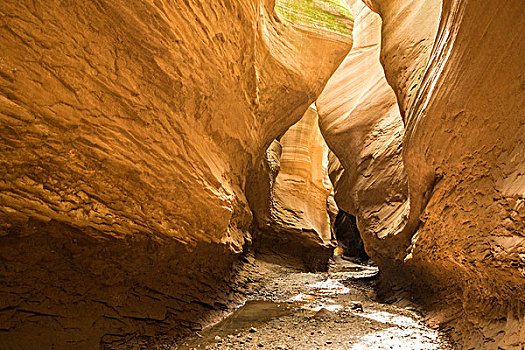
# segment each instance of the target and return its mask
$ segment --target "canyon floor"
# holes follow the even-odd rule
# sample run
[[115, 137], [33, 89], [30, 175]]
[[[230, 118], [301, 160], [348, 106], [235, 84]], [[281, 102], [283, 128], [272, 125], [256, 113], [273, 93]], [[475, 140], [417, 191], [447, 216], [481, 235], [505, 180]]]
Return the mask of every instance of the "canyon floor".
[[257, 272], [257, 277], [247, 288], [252, 291], [245, 304], [219, 323], [175, 344], [157, 345], [159, 349], [419, 349], [453, 349], [446, 335], [425, 326], [419, 313], [411, 307], [403, 308], [395, 305], [380, 303], [377, 299], [373, 287], [377, 268], [371, 264], [359, 264], [336, 257], [328, 272], [314, 273], [305, 273], [292, 268], [257, 259], [252, 262]]

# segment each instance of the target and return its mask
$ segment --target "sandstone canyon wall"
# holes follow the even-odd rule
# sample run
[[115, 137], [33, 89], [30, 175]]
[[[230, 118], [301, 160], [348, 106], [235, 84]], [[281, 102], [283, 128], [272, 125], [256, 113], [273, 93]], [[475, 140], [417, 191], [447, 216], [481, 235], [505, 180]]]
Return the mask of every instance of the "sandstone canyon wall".
[[525, 259], [525, 175], [525, 132], [523, 69], [525, 3], [518, 1], [449, 1], [429, 0], [399, 1], [366, 0], [366, 4], [375, 14], [354, 0], [350, 2], [355, 15], [354, 44], [351, 52], [330, 80], [317, 102], [322, 133], [342, 165], [342, 170], [335, 161], [331, 170], [338, 206], [357, 217], [367, 252], [381, 265], [381, 288], [392, 297], [392, 290], [406, 289], [431, 312], [431, 321], [453, 330], [460, 348], [521, 349], [525, 344]]
[[326, 150], [316, 128], [313, 108], [293, 127], [316, 98], [321, 132], [333, 153], [329, 167], [338, 206], [355, 217], [367, 252], [381, 267], [381, 287], [390, 294], [402, 287], [430, 311], [431, 320], [451, 329], [463, 348], [520, 349], [525, 345], [525, 77], [522, 54], [525, 50], [525, 2], [521, 0], [350, 0], [355, 17], [355, 44], [350, 54], [351, 39], [319, 29], [291, 28], [275, 16], [273, 0], [204, 1], [141, 0], [88, 2], [9, 0], [0, 2], [0, 348], [89, 348], [117, 346], [131, 337], [183, 332], [213, 321], [235, 299], [232, 293], [242, 275], [238, 259], [252, 239], [249, 231], [266, 227], [274, 238], [316, 242], [314, 247], [330, 252], [328, 213], [331, 196], [323, 164]]
[[395, 257], [399, 263], [383, 270], [392, 282], [406, 280], [414, 293], [429, 306], [436, 321], [447, 327], [453, 327], [461, 346], [466, 348], [521, 349], [525, 344], [525, 145], [525, 100], [523, 54], [525, 47], [525, 3], [521, 1], [474, 1], [438, 0], [391, 1], [373, 0], [367, 2], [383, 19], [381, 57], [387, 79], [397, 95], [405, 125], [403, 158], [409, 182], [409, 212], [406, 230], [412, 237], [407, 251], [398, 251]]
[[[279, 255], [288, 256], [288, 260], [298, 260], [299, 265], [304, 265], [311, 270], [326, 269], [334, 247], [331, 224], [328, 209], [328, 203], [332, 188], [328, 174], [328, 148], [320, 132], [318, 124], [318, 117], [316, 109], [312, 105], [298, 123], [294, 125], [277, 141], [272, 145], [279, 148], [277, 159], [270, 159], [270, 164], [278, 163], [278, 172], [272, 186], [268, 218], [259, 224], [256, 246], [262, 252], [269, 251]], [[273, 147], [269, 149], [269, 155], [275, 155]]]
[[368, 253], [374, 260], [387, 265], [393, 258], [392, 252], [403, 250], [402, 244], [407, 241], [400, 238], [406, 222], [407, 181], [401, 157], [401, 146], [404, 133], [402, 121], [394, 92], [387, 82], [379, 60], [381, 19], [360, 1], [354, 1], [352, 5], [355, 21], [353, 36], [354, 44], [351, 51], [329, 81], [316, 103], [320, 117], [320, 128], [330, 148], [337, 158], [331, 160], [331, 175], [335, 188], [335, 198], [338, 206], [346, 212], [357, 217], [357, 222]]
[[0, 3], [0, 176], [0, 348], [96, 348], [137, 336], [197, 329], [227, 307], [234, 284], [230, 277], [236, 259], [251, 238], [247, 232], [253, 218], [244, 193], [250, 177], [269, 144], [302, 116], [347, 52], [351, 43], [336, 36], [283, 26], [275, 17], [273, 1], [252, 0], [219, 2], [150, 0], [80, 2], [7, 0]]

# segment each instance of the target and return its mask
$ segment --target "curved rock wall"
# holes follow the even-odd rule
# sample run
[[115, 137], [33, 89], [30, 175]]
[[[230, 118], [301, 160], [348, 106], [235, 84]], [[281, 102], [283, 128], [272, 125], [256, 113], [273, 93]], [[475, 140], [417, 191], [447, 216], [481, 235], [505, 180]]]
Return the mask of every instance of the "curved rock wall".
[[401, 271], [417, 294], [430, 306], [436, 321], [455, 328], [455, 334], [465, 348], [484, 348], [521, 349], [525, 344], [525, 177], [523, 173], [525, 166], [525, 119], [522, 111], [525, 106], [523, 58], [525, 43], [525, 3], [519, 0], [503, 1], [444, 1], [418, 0], [409, 2], [377, 0], [371, 6], [383, 17], [382, 42], [382, 59], [388, 79], [396, 93], [405, 119], [404, 161], [409, 181], [410, 214], [407, 228], [413, 235], [410, 248], [402, 264], [385, 274], [398, 278]]
[[441, 0], [377, 0], [365, 0], [373, 10], [381, 15], [382, 22], [381, 29], [381, 46], [380, 59], [385, 71], [386, 78], [396, 94], [401, 114], [404, 118], [406, 112], [414, 98], [424, 73], [426, 64], [431, 52], [439, 22], [441, 9]]
[[[280, 148], [279, 169], [271, 190], [271, 200], [269, 217], [259, 229], [260, 230], [257, 240], [258, 249], [262, 251], [270, 251], [278, 255], [285, 255], [298, 260], [308, 268], [313, 270], [327, 269], [328, 261], [333, 249], [332, 232], [328, 208], [329, 197], [332, 191], [332, 186], [328, 177], [328, 148], [319, 130], [317, 110], [312, 106], [307, 111], [300, 121], [288, 129], [279, 142]], [[270, 155], [277, 153], [272, 148], [268, 150]]]
[[252, 215], [244, 194], [249, 175], [270, 142], [303, 116], [351, 45], [335, 36], [282, 26], [275, 18], [272, 1], [243, 0], [222, 2], [150, 0], [81, 2], [8, 0], [0, 3], [0, 86], [0, 304], [0, 348], [84, 347], [91, 348], [137, 335], [151, 335], [183, 328], [197, 328], [226, 307], [231, 289], [230, 271], [245, 242]]
[[[379, 58], [381, 21], [380, 17], [369, 9], [360, 1], [354, 1], [351, 7], [355, 16], [354, 37], [354, 45], [342, 64], [330, 79], [316, 103], [320, 117], [320, 129], [330, 148], [338, 158], [345, 171], [332, 175], [335, 191], [335, 198], [338, 205], [344, 211], [357, 217], [358, 226], [364, 241], [367, 252], [378, 262], [387, 264], [386, 260], [392, 260], [396, 252], [406, 247], [407, 237], [400, 234], [406, 223], [407, 182], [401, 158], [401, 146], [404, 130], [395, 95], [386, 80]], [[335, 171], [338, 161], [332, 161]]]
[[[116, 346], [130, 337], [197, 329], [227, 309], [242, 268], [235, 263], [251, 237], [252, 212], [260, 223], [269, 217], [296, 232], [312, 230], [318, 245], [327, 243], [328, 213], [315, 211], [331, 197], [327, 189], [316, 185], [315, 210], [283, 194], [299, 187], [290, 180], [307, 179], [307, 162], [294, 160], [302, 143], [284, 136], [280, 175], [266, 163], [264, 151], [302, 116], [351, 47], [339, 35], [286, 26], [274, 15], [274, 0], [219, 1], [111, 0], [92, 2], [5, 0], [0, 3], [0, 348], [86, 348]], [[461, 0], [365, 0], [375, 14], [356, 1], [351, 1], [356, 18], [356, 44], [317, 100], [321, 131], [346, 170], [336, 175], [336, 201], [346, 211], [356, 216], [368, 252], [382, 267], [383, 287], [403, 283], [428, 306], [435, 321], [453, 327], [463, 347], [517, 349], [525, 347], [525, 139], [523, 53], [525, 49], [525, 3], [521, 0], [493, 1]], [[272, 216], [272, 208], [293, 209], [293, 216]], [[319, 185], [320, 173], [301, 183]], [[312, 135], [298, 127], [297, 135]]]

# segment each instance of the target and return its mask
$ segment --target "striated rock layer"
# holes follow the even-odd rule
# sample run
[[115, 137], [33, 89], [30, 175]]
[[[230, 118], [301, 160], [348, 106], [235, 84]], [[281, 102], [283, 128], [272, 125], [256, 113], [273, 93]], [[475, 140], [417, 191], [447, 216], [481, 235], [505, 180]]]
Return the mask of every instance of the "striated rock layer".
[[253, 217], [244, 192], [268, 144], [301, 117], [345, 55], [350, 45], [336, 36], [283, 26], [275, 19], [273, 0], [230, 1], [108, 0], [78, 3], [59, 1], [6, 1], [0, 3], [0, 246], [0, 348], [92, 348], [137, 335], [153, 335], [188, 328], [194, 329], [212, 319], [230, 299], [232, 266], [250, 237], [247, 233]]
[[311, 270], [326, 269], [334, 247], [328, 206], [329, 197], [332, 191], [332, 185], [328, 176], [328, 148], [319, 130], [317, 110], [312, 106], [307, 111], [300, 121], [294, 125], [281, 137], [279, 142], [275, 141], [269, 149], [269, 162], [271, 167], [278, 167], [278, 171], [271, 189], [271, 197], [268, 218], [259, 224], [256, 246], [261, 252], [268, 251], [293, 258]]
[[521, 1], [428, 0], [396, 1], [371, 0], [367, 1], [383, 18], [381, 58], [387, 79], [396, 93], [406, 126], [403, 157], [409, 182], [409, 216], [405, 230], [407, 251], [399, 250], [393, 254], [398, 261], [390, 270], [386, 264], [384, 271], [391, 281], [402, 276], [433, 312], [434, 320], [455, 329], [455, 334], [464, 348], [521, 349], [525, 346], [525, 120], [523, 112], [525, 105], [525, 75], [523, 67], [523, 53], [525, 49], [525, 3]]
[[355, 16], [354, 37], [354, 45], [344, 61], [331, 78], [316, 102], [320, 117], [320, 128], [330, 148], [338, 158], [331, 157], [330, 173], [335, 189], [335, 197], [338, 207], [357, 218], [357, 223], [368, 253], [375, 261], [384, 262], [394, 259], [392, 252], [403, 249], [403, 240], [399, 239], [406, 223], [407, 181], [401, 157], [401, 145], [404, 133], [402, 121], [394, 92], [387, 82], [379, 60], [381, 19], [360, 1], [354, 1], [351, 6]]

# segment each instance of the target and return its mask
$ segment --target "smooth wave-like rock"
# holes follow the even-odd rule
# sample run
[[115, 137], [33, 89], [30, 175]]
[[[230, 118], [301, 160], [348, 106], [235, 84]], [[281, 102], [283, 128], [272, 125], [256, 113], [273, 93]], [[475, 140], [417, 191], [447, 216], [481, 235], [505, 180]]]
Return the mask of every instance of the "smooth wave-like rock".
[[523, 52], [525, 48], [525, 3], [519, 0], [503, 1], [416, 0], [408, 1], [367, 1], [383, 18], [381, 58], [387, 78], [397, 95], [406, 126], [403, 156], [409, 182], [409, 198], [410, 212], [407, 226], [412, 234], [411, 244], [402, 263], [385, 272], [393, 280], [402, 281], [431, 308], [435, 321], [455, 329], [455, 336], [465, 348], [522, 349], [525, 343], [525, 175], [525, 139]]
[[245, 196], [248, 179], [270, 142], [299, 120], [348, 51], [350, 44], [337, 36], [284, 26], [275, 17], [273, 1], [244, 0], [219, 2], [146, 0], [81, 2], [8, 0], [0, 3], [0, 149], [0, 320], [0, 348], [39, 348], [92, 348], [137, 335], [153, 335], [183, 329], [197, 329], [227, 307], [234, 282], [230, 278], [234, 263], [248, 241], [252, 213]]
[[[351, 38], [319, 28], [289, 26], [275, 15], [273, 0], [148, 0], [73, 2], [54, 0], [7, 0], [0, 2], [0, 272], [0, 348], [118, 348], [134, 337], [182, 334], [217, 320], [236, 300], [245, 277], [242, 255], [252, 240], [251, 232], [269, 226], [274, 237], [296, 237], [293, 249], [329, 249], [335, 208], [332, 196], [343, 210], [355, 216], [367, 251], [381, 268], [380, 288], [392, 298], [408, 295], [427, 309], [430, 321], [452, 330], [460, 348], [521, 349], [525, 346], [525, 79], [523, 64], [525, 48], [525, 2], [521, 0], [350, 0], [356, 20], [354, 46], [350, 54]], [[333, 154], [327, 151], [316, 128], [313, 109], [295, 126], [315, 100], [318, 108], [320, 130]], [[336, 190], [333, 195], [326, 183], [326, 166]], [[391, 293], [403, 289], [412, 294]]]
[[275, 141], [268, 150], [271, 167], [278, 167], [278, 171], [272, 184], [269, 213], [265, 221], [260, 223], [256, 240], [256, 246], [262, 252], [267, 251], [296, 260], [310, 270], [326, 270], [335, 245], [332, 236], [331, 220], [328, 210], [329, 197], [332, 191], [332, 185], [328, 176], [328, 148], [320, 132], [318, 124], [318, 115], [316, 109], [312, 106], [306, 112], [299, 122], [295, 124], [280, 138], [279, 142]]
[[[368, 254], [380, 264], [389, 264], [399, 252], [403, 253], [410, 238], [399, 237], [406, 224], [407, 181], [401, 157], [401, 146], [404, 133], [403, 124], [394, 92], [385, 79], [383, 68], [379, 62], [381, 19], [360, 1], [354, 1], [351, 6], [356, 19], [353, 32], [354, 44], [352, 49], [341, 65], [330, 79], [316, 103], [320, 117], [320, 129], [327, 143], [338, 159], [332, 159], [332, 179], [335, 189], [335, 198], [338, 206], [344, 211], [357, 217], [358, 226], [364, 241]], [[343, 169], [338, 169], [339, 160]]]

